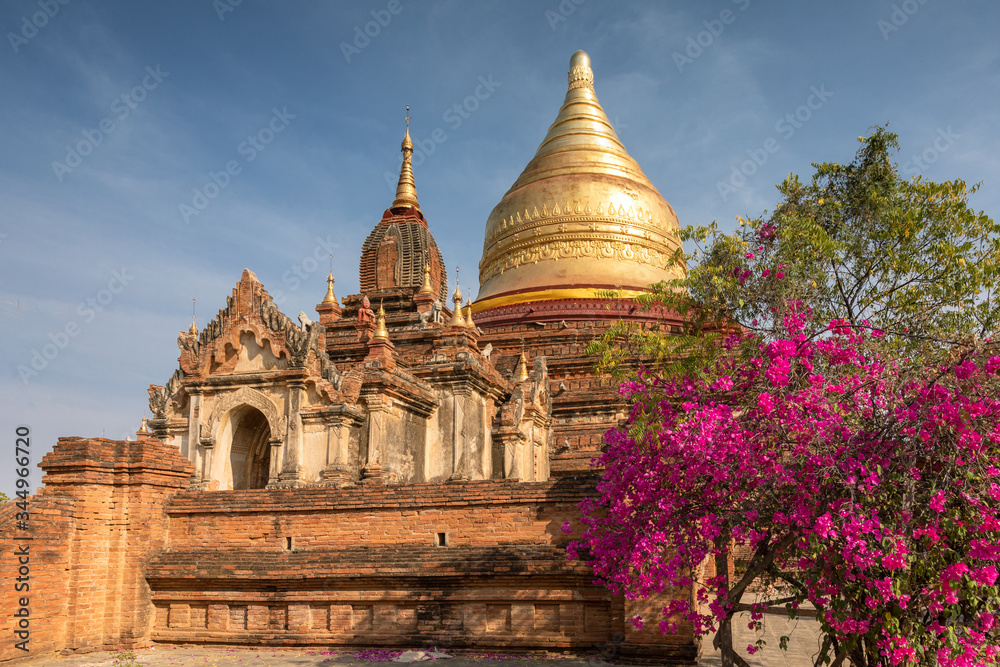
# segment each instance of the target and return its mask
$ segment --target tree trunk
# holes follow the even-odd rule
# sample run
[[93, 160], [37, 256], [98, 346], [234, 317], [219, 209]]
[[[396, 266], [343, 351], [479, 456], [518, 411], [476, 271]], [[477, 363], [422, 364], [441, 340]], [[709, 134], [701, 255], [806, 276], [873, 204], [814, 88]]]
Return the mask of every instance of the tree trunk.
[[[734, 667], [732, 640], [732, 617], [727, 609], [726, 613], [718, 628], [716, 644], [721, 653], [721, 661], [722, 667]], [[723, 539], [721, 535], [716, 542], [717, 551], [715, 558], [716, 575], [724, 578], [721, 587], [728, 592], [730, 583], [728, 561], [728, 550], [720, 549], [720, 541]]]

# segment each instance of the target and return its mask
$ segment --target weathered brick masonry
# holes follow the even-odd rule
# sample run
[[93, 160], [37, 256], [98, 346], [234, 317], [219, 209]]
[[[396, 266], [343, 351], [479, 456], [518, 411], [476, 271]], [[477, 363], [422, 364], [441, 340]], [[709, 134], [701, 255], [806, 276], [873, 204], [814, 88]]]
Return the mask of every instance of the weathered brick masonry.
[[[626, 656], [657, 655], [659, 660], [691, 659], [695, 647], [683, 638], [636, 632], [624, 619], [633, 607], [596, 584], [584, 562], [566, 560], [564, 522], [576, 526], [576, 504], [593, 488], [594, 478], [571, 478], [531, 484], [505, 480], [370, 487], [199, 492], [184, 490], [192, 467], [174, 448], [144, 437], [136, 442], [64, 438], [43, 461], [45, 490], [30, 500], [38, 529], [31, 532], [31, 655], [24, 655], [4, 642], [2, 658], [26, 660], [51, 652], [93, 650], [122, 644], [141, 646], [151, 641], [322, 646], [446, 646], [453, 649], [588, 650], [611, 647]], [[9, 504], [2, 515], [5, 553], [18, 544]], [[4, 608], [11, 608], [15, 567], [3, 560]]]
[[[15, 619], [5, 612], [0, 658], [29, 660], [51, 652], [88, 650], [117, 645], [149, 643], [152, 616], [149, 589], [142, 572], [148, 558], [163, 548], [167, 540], [166, 502], [171, 495], [187, 484], [193, 468], [177, 449], [148, 438], [131, 443], [101, 439], [63, 438], [40, 464], [44, 471], [42, 492], [29, 498], [30, 532], [16, 531], [14, 503], [6, 506], [0, 516], [0, 532], [4, 556], [0, 561], [3, 610], [13, 610], [21, 596], [29, 597], [30, 625], [29, 654], [14, 646]], [[15, 592], [18, 563], [10, 555], [23, 544], [31, 551], [29, 591]]]
[[566, 560], [562, 523], [575, 517], [575, 505], [588, 490], [586, 482], [527, 484], [505, 481], [483, 481], [452, 484], [421, 484], [379, 488], [220, 492], [178, 495], [169, 506], [171, 548], [152, 560], [147, 569], [157, 616], [154, 638], [161, 641], [270, 642], [351, 645], [552, 648], [589, 647], [609, 640], [613, 623], [621, 624], [621, 611], [614, 612], [606, 591], [594, 586], [586, 565]]

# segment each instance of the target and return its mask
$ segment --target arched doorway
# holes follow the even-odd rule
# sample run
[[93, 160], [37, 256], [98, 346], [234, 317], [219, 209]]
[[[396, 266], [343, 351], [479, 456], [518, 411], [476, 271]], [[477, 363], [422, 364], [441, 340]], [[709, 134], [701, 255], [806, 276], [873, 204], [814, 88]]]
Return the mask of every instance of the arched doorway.
[[233, 412], [231, 419], [232, 437], [230, 455], [233, 489], [252, 489], [265, 488], [269, 479], [270, 463], [270, 444], [271, 434], [267, 419], [262, 412], [250, 406], [244, 406]]

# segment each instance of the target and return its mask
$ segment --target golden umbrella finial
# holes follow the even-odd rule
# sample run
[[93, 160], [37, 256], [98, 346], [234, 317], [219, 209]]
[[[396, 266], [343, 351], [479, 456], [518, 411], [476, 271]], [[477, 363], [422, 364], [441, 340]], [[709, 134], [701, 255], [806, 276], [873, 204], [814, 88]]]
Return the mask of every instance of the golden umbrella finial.
[[476, 325], [473, 320], [472, 312], [471, 307], [471, 301], [467, 298], [463, 311], [465, 322], [466, 328], [477, 329]]
[[196, 301], [193, 297], [192, 302], [192, 322], [189, 328], [188, 333], [194, 335], [198, 335], [198, 329], [196, 324], [195, 313], [195, 307]]
[[521, 382], [528, 380], [529, 376], [527, 368], [527, 361], [524, 349], [523, 339], [521, 353], [519, 361], [519, 368], [518, 381]]
[[397, 186], [395, 199], [390, 208], [403, 207], [412, 207], [419, 210], [419, 206], [411, 162], [413, 151], [413, 144], [409, 132], [409, 105], [407, 105], [406, 125], [406, 129], [401, 148], [404, 157]]
[[146, 433], [150, 432], [149, 431], [147, 425], [147, 421], [145, 416], [143, 416], [141, 422], [140, 429], [139, 427], [139, 432]]
[[577, 50], [571, 57], [568, 78], [569, 89], [579, 88], [583, 87], [593, 89], [594, 87], [594, 76], [589, 56], [584, 50]]
[[332, 271], [332, 254], [330, 254], [330, 259], [331, 263], [330, 272], [327, 279], [328, 287], [327, 292], [322, 302], [324, 304], [337, 304], [337, 299], [335, 295], [333, 287], [335, 280]]
[[385, 317], [385, 313], [381, 299], [380, 302], [380, 307], [377, 316], [376, 329], [373, 335], [373, 339], [388, 340], [388, 332], [386, 328]]
[[456, 266], [456, 288], [452, 298], [454, 306], [453, 316], [449, 326], [456, 327], [465, 327], [465, 322], [462, 313], [462, 309], [461, 304], [463, 297], [460, 290], [459, 283], [459, 268]]

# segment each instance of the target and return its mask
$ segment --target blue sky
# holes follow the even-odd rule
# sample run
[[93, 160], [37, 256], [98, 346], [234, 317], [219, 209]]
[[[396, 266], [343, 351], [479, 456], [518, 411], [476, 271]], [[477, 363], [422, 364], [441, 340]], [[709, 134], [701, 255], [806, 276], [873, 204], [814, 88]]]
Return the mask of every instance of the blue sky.
[[[0, 5], [0, 129], [0, 316], [3, 338], [0, 374], [0, 440], [13, 444], [15, 425], [28, 424], [33, 434], [32, 487], [41, 483], [37, 462], [61, 435], [125, 437], [147, 413], [146, 387], [166, 382], [176, 366], [176, 335], [190, 323], [192, 297], [202, 325], [221, 308], [245, 266], [253, 270], [287, 313], [311, 312], [324, 295], [329, 253], [333, 255], [338, 297], [357, 292], [360, 245], [392, 199], [406, 104], [410, 104], [419, 199], [450, 270], [459, 265], [464, 290], [474, 292], [486, 217], [530, 159], [562, 103], [570, 54], [582, 48], [592, 57], [597, 95], [628, 150], [686, 224], [717, 222], [724, 227], [774, 207], [777, 184], [790, 172], [811, 177], [813, 161], [850, 162], [861, 134], [886, 121], [900, 136], [899, 164], [906, 175], [984, 183], [972, 205], [1000, 216], [1000, 41], [1000, 4], [990, 0], [955, 3], [942, 0], [807, 2], [749, 0], [604, 2], [598, 0], [297, 2], [89, 2], [82, 0], [4, 0]], [[0, 490], [12, 493], [13, 464], [0, 466]]]

